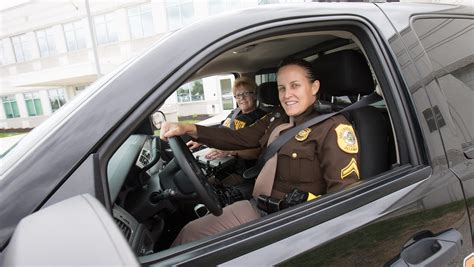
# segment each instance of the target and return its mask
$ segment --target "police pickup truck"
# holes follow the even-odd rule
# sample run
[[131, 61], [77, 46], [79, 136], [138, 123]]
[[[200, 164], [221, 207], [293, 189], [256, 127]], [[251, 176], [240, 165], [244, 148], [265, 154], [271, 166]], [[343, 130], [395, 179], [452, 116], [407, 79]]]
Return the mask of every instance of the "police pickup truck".
[[[11, 266], [46, 265], [191, 265], [196, 266], [219, 265], [250, 266], [274, 265], [351, 266], [462, 266], [464, 259], [472, 262], [474, 218], [474, 11], [471, 6], [435, 4], [377, 3], [304, 3], [296, 4], [266, 5], [234, 11], [196, 22], [163, 38], [143, 54], [102, 78], [27, 135], [0, 160], [0, 265]], [[216, 114], [225, 108], [224, 102], [233, 103], [224, 90], [216, 91], [216, 86], [226, 87], [237, 76], [254, 77], [259, 87], [259, 107], [269, 110], [279, 103], [272, 94], [278, 62], [287, 57], [303, 58], [312, 63], [321, 75], [321, 91], [318, 96], [318, 107], [322, 113], [340, 110], [372, 94], [378, 95], [380, 100], [351, 113], [360, 149], [360, 181], [343, 190], [281, 210], [226, 232], [179, 246], [169, 246], [184, 225], [202, 215], [194, 210], [204, 206], [217, 216], [222, 209], [213, 189], [205, 179], [217, 176], [227, 168], [208, 169], [191, 157], [179, 162], [173, 155], [187, 153], [183, 147], [170, 147], [156, 135], [160, 123], [152, 123], [157, 111], [169, 120], [173, 120], [166, 107], [175, 107], [179, 116], [194, 114]], [[208, 83], [208, 77], [217, 77], [221, 83]]]

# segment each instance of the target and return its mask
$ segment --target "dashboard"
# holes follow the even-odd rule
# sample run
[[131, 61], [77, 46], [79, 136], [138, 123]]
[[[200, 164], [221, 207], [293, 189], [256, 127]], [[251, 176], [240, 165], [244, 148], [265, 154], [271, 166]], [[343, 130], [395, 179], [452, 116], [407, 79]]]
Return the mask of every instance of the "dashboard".
[[[153, 253], [156, 246], [160, 247], [166, 238], [162, 240], [159, 236], [168, 234], [163, 232], [164, 221], [177, 219], [172, 217], [178, 212], [184, 212], [188, 219], [196, 215], [187, 208], [195, 205], [192, 194], [193, 190], [184, 174], [175, 160], [168, 161], [163, 157], [158, 161], [165, 151], [161, 151], [162, 146], [156, 136], [143, 134], [135, 134], [130, 136], [117, 150], [110, 159], [107, 167], [110, 198], [113, 204], [112, 212], [115, 222], [136, 254], [141, 256]], [[213, 175], [224, 168], [231, 166], [235, 163], [235, 157], [227, 157], [212, 161], [205, 158], [208, 150], [204, 149], [195, 153], [194, 157], [198, 160], [206, 176]], [[178, 197], [171, 197], [167, 195], [171, 189], [180, 192]], [[186, 220], [181, 216], [179, 220]]]
[[150, 163], [152, 159], [152, 155], [151, 150], [152, 149], [150, 139], [146, 140], [142, 147], [142, 148], [135, 164], [137, 164], [135, 165], [141, 169], [142, 169]]
[[142, 169], [150, 163], [152, 155], [151, 151], [152, 147], [152, 137], [147, 135], [131, 135], [119, 148], [114, 154], [110, 160], [108, 166], [108, 181], [111, 199], [114, 204], [112, 211], [114, 220], [128, 242], [137, 255], [145, 255], [153, 252], [154, 242], [149, 231], [144, 224], [142, 224], [132, 215], [116, 203], [127, 180], [128, 179], [136, 179], [139, 177], [129, 177], [135, 174], [134, 170]]
[[[144, 149], [148, 151], [146, 147], [151, 147], [151, 139], [148, 135], [131, 135], [119, 148], [114, 154], [108, 163], [108, 167], [107, 171], [108, 175], [108, 181], [111, 201], [115, 202], [119, 194], [121, 189], [125, 182], [134, 164], [137, 164], [138, 160], [141, 164], [145, 163], [146, 159], [140, 162], [140, 156], [137, 160], [137, 155], [141, 155], [141, 151]], [[146, 142], [150, 145], [144, 145]]]
[[144, 225], [139, 223], [135, 218], [122, 208], [118, 205], [114, 205], [113, 210], [113, 217], [117, 225], [130, 245], [133, 251], [138, 255], [144, 255], [153, 253], [154, 242], [149, 231]]

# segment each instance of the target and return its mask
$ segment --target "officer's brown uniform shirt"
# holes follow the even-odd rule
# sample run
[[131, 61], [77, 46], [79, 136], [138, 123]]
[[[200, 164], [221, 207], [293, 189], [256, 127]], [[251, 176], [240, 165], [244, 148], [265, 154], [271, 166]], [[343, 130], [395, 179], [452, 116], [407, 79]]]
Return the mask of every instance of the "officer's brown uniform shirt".
[[[318, 195], [338, 190], [359, 180], [358, 161], [358, 147], [355, 135], [349, 122], [341, 115], [336, 115], [324, 121], [301, 132], [281, 147], [278, 153], [277, 169], [272, 196], [279, 198], [295, 188]], [[260, 147], [265, 150], [270, 133], [277, 126], [289, 120], [282, 109], [267, 115], [251, 126], [235, 131], [223, 128], [217, 129], [197, 126], [197, 141], [224, 150], [234, 150]], [[294, 118], [295, 127], [319, 114], [311, 107], [302, 114]]]

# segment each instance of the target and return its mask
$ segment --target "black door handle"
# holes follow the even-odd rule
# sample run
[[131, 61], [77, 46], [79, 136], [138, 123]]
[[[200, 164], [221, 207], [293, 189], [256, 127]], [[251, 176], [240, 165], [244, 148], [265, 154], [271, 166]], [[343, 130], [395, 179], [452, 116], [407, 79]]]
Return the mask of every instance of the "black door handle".
[[445, 266], [461, 254], [462, 240], [462, 236], [456, 229], [451, 229], [436, 236], [424, 238], [418, 240], [409, 246], [404, 248], [401, 252], [398, 259], [390, 264], [389, 266], [398, 267], [411, 267], [424, 266], [428, 267]]

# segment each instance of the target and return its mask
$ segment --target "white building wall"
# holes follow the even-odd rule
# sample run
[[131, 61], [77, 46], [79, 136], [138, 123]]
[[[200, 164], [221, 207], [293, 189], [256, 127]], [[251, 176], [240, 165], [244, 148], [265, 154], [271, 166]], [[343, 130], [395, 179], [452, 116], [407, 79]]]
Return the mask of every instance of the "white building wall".
[[42, 104], [43, 112], [44, 115], [47, 116], [51, 115], [53, 113], [52, 110], [50, 102], [49, 97], [47, 90], [41, 90], [37, 93], [39, 93], [40, 99]]
[[28, 114], [25, 102], [24, 97], [22, 93], [18, 93], [16, 94], [15, 95], [16, 99], [18, 108], [19, 109], [20, 117], [28, 117]]
[[4, 48], [4, 56], [5, 64], [11, 64], [15, 62], [15, 59], [13, 47], [10, 39], [9, 38], [5, 38], [1, 40]]

